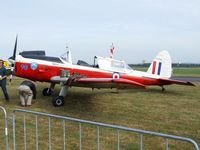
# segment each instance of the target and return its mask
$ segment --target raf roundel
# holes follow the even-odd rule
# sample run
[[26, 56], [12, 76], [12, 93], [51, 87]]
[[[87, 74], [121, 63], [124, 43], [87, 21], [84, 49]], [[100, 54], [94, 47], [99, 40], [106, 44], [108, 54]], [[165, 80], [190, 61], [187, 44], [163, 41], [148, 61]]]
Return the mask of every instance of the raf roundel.
[[120, 78], [120, 74], [115, 72], [114, 74], [113, 72], [112, 78], [115, 79], [119, 79]]
[[30, 64], [30, 66], [32, 70], [36, 70], [38, 66], [37, 63], [34, 62]]

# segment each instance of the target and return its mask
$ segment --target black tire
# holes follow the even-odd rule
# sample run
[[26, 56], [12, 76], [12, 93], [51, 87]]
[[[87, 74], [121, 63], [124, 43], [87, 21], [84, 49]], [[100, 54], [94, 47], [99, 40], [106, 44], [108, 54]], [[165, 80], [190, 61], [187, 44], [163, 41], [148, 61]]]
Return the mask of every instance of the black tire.
[[62, 96], [56, 96], [58, 97], [53, 97], [52, 103], [54, 105], [52, 106], [59, 107], [64, 105], [64, 97]]
[[163, 86], [162, 88], [162, 92], [165, 92], [166, 90]]
[[48, 87], [46, 88], [44, 88], [42, 94], [43, 92], [43, 96], [51, 96], [53, 92], [50, 88], [50, 91]]

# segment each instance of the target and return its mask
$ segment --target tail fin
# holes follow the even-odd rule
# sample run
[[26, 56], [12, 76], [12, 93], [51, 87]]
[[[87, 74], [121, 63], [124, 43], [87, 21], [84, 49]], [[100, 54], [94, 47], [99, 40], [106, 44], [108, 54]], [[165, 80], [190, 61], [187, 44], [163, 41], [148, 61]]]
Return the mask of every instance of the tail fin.
[[158, 53], [158, 54], [152, 62], [147, 72], [151, 74], [157, 75], [158, 76], [162, 78], [170, 78], [172, 74], [172, 69], [171, 58], [168, 52], [166, 51], [162, 51]]

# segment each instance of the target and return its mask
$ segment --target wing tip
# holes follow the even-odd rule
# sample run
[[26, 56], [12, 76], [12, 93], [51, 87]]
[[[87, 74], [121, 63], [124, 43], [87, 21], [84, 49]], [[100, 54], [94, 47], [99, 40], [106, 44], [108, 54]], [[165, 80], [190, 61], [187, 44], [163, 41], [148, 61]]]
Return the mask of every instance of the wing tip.
[[188, 80], [187, 85], [192, 86], [197, 86], [191, 82], [190, 83]]

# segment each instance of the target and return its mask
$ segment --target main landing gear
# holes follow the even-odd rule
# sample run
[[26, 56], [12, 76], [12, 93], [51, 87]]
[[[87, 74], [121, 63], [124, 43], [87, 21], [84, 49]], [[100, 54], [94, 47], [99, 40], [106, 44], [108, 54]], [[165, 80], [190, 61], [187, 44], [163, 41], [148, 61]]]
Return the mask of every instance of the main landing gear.
[[53, 92], [55, 85], [54, 83], [51, 83], [50, 87], [44, 88], [42, 93], [43, 93], [44, 96], [50, 96], [54, 93]]
[[65, 101], [64, 100], [64, 96], [56, 96], [58, 97], [53, 97], [52, 102], [53, 106], [58, 107], [63, 106]]
[[[61, 82], [61, 89], [59, 95], [60, 96], [53, 96], [52, 102], [53, 106], [58, 107], [63, 106], [64, 104], [64, 97], [65, 97], [67, 93], [68, 85], [67, 85], [63, 82]], [[53, 93], [55, 85], [54, 83], [51, 83], [50, 87], [44, 88], [42, 93], [43, 93], [44, 96], [49, 96], [53, 95]]]
[[47, 87], [48, 88], [44, 88], [42, 93], [44, 97], [45, 96], [51, 96], [53, 92], [53, 91]]
[[64, 99], [65, 95], [66, 97], [68, 87], [70, 87], [65, 83], [61, 82], [61, 89], [59, 95], [60, 96], [53, 97], [52, 102], [53, 106], [58, 107], [63, 106], [65, 102]]
[[[65, 69], [63, 73], [62, 71], [61, 74], [65, 74], [67, 75], [62, 75], [62, 77], [58, 76], [53, 77], [52, 81], [53, 80], [56, 81], [57, 84], [59, 82], [61, 86], [61, 88], [60, 92], [58, 96], [53, 97], [52, 102], [53, 106], [58, 107], [63, 106], [65, 102], [64, 99], [65, 95], [66, 96], [68, 88], [70, 87], [72, 82], [76, 79], [77, 79], [83, 76], [81, 76], [77, 74], [73, 74], [71, 77], [70, 75]], [[51, 83], [50, 87], [49, 88], [45, 88], [43, 91], [43, 95], [45, 96], [49, 96], [53, 94], [54, 86], [55, 88], [55, 83]]]

